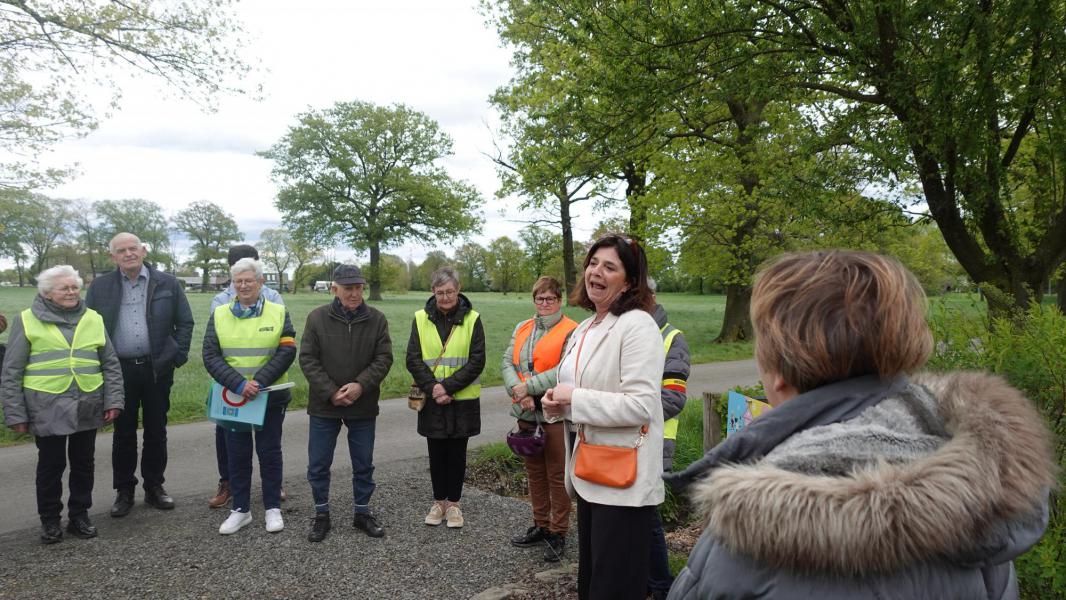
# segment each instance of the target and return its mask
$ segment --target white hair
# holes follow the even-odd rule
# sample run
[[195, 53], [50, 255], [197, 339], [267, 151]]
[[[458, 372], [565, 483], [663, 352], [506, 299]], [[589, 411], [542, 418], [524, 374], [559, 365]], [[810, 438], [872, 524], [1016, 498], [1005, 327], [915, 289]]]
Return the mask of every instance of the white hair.
[[38, 292], [42, 295], [52, 291], [55, 287], [57, 280], [70, 277], [75, 279], [79, 288], [83, 286], [83, 280], [75, 269], [69, 265], [57, 265], [41, 272], [36, 276]]
[[247, 257], [239, 260], [230, 267], [230, 272], [231, 278], [236, 277], [236, 274], [250, 271], [254, 272], [257, 279], [264, 279], [264, 274], [262, 262], [251, 257]]
[[120, 232], [111, 239], [109, 243], [109, 250], [113, 255], [115, 252], [115, 245], [116, 241], [120, 238], [127, 237], [133, 238], [141, 247], [143, 249], [147, 250], [148, 246], [143, 242], [134, 234], [127, 232]]

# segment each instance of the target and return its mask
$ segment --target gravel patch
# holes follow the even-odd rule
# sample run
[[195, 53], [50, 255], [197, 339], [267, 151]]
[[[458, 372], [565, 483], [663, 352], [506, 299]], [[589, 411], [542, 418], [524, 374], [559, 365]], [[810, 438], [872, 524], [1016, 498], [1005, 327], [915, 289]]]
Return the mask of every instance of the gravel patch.
[[[457, 530], [424, 525], [422, 520], [432, 501], [427, 459], [388, 462], [378, 467], [372, 507], [387, 535], [382, 539], [372, 539], [351, 526], [350, 469], [335, 463], [332, 491], [333, 529], [324, 543], [312, 544], [305, 537], [314, 510], [306, 481], [290, 478], [284, 482], [288, 500], [282, 505], [286, 529], [273, 535], [263, 529], [263, 513], [257, 489], [253, 489], [253, 523], [233, 536], [220, 536], [216, 530], [229, 511], [208, 509], [205, 502], [213, 490], [200, 490], [197, 496], [188, 495], [189, 490], [175, 490], [178, 508], [163, 512], [144, 505], [139, 489], [135, 510], [122, 520], [107, 517], [107, 507], [95, 506], [91, 515], [101, 534], [96, 539], [82, 540], [68, 536], [53, 546], [40, 545], [35, 522], [20, 531], [0, 536], [0, 598], [209, 598], [288, 597], [319, 598], [469, 598], [493, 586], [530, 579], [533, 573], [551, 568], [541, 560], [541, 551], [514, 548], [508, 540], [530, 524], [530, 510], [527, 501], [499, 496], [466, 486], [463, 505], [466, 527]], [[571, 536], [568, 552], [576, 555], [576, 536]]]

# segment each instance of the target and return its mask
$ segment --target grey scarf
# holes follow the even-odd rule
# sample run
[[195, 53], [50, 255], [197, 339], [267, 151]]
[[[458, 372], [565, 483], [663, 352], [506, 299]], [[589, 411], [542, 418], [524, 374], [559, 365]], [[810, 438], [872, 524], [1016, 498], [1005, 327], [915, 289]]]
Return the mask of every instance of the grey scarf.
[[664, 474], [664, 481], [678, 489], [683, 489], [713, 469], [726, 464], [748, 463], [761, 459], [786, 439], [798, 432], [819, 426], [846, 421], [858, 417], [863, 411], [888, 397], [901, 394], [909, 384], [905, 375], [899, 375], [889, 381], [882, 381], [877, 375], [866, 375], [826, 385], [796, 396], [775, 409], [765, 413], [746, 427], [713, 448], [681, 472]]

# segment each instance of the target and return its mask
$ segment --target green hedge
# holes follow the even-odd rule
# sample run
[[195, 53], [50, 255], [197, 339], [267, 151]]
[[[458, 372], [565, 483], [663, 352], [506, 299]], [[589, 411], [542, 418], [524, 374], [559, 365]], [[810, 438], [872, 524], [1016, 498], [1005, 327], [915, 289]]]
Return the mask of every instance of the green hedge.
[[[932, 312], [930, 321], [938, 347], [928, 367], [932, 370], [949, 370], [964, 369], [989, 371], [1000, 375], [1025, 393], [1038, 407], [1057, 436], [1056, 452], [1059, 464], [1066, 470], [1066, 318], [1054, 307], [1038, 305], [1009, 319], [998, 319], [991, 322], [974, 319], [973, 312], [940, 307]], [[1016, 561], [1022, 599], [1066, 599], [1066, 514], [1061, 489], [1053, 493], [1051, 521], [1043, 538], [1036, 546]]]

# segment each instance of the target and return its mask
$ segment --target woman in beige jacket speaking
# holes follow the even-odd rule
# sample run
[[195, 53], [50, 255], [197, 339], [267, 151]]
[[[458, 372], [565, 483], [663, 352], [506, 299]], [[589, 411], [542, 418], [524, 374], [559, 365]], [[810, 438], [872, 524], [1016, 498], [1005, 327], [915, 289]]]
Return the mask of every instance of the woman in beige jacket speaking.
[[[572, 302], [595, 312], [572, 333], [559, 369], [559, 384], [548, 390], [542, 403], [548, 418], [564, 417], [572, 423], [578, 439], [568, 446], [567, 488], [577, 497], [579, 532], [579, 565], [578, 590], [580, 599], [645, 599], [649, 564], [651, 526], [657, 504], [663, 502], [662, 461], [663, 417], [660, 396], [664, 352], [658, 327], [651, 315], [655, 303], [647, 282], [647, 265], [644, 251], [634, 239], [610, 234], [594, 243], [584, 261], [583, 280], [571, 295]], [[604, 446], [613, 447], [607, 451], [630, 453], [618, 469], [608, 469], [599, 458], [584, 468], [581, 458], [589, 459]], [[630, 468], [635, 454], [635, 477], [625, 477], [626, 466]]]

